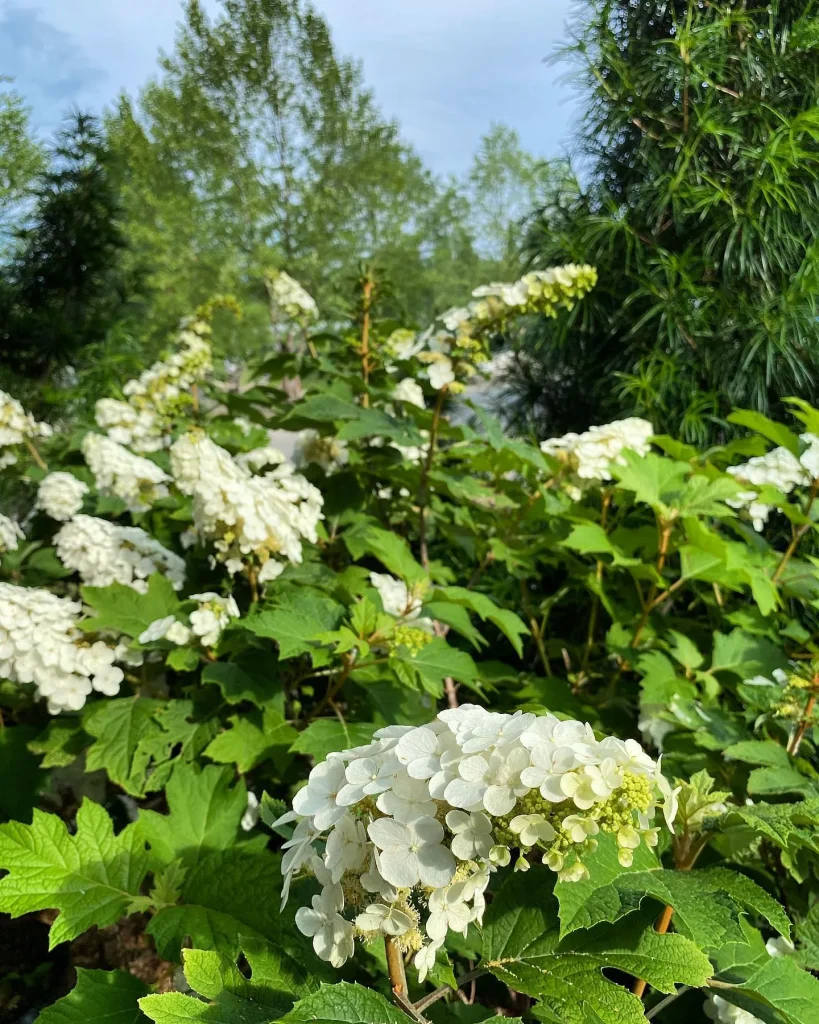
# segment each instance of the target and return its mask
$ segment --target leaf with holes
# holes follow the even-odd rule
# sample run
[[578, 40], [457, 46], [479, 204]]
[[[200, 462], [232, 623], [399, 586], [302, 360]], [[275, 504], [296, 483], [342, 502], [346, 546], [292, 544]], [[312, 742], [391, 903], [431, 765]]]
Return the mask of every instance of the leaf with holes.
[[566, 1024], [585, 1024], [588, 1019], [598, 1019], [605, 1024], [638, 1024], [644, 1020], [643, 1004], [634, 995], [603, 977], [603, 968], [611, 967], [643, 979], [659, 991], [671, 993], [678, 983], [701, 987], [712, 973], [709, 959], [688, 939], [681, 935], [661, 935], [654, 931], [651, 918], [630, 921], [615, 928], [606, 926], [560, 941], [557, 926], [557, 904], [548, 870], [534, 868], [525, 875], [514, 875], [501, 888], [487, 912], [484, 927], [483, 963], [492, 973], [511, 988], [537, 998]]

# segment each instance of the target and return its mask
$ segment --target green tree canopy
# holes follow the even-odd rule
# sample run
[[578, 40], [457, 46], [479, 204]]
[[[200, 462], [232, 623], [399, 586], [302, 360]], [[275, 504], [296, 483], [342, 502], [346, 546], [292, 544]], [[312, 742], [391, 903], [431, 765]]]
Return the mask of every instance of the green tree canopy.
[[108, 155], [94, 117], [76, 111], [58, 135], [49, 169], [42, 174], [34, 192], [35, 204], [29, 224], [18, 232], [16, 246], [8, 267], [0, 299], [0, 359], [24, 374], [39, 375], [72, 360], [80, 348], [103, 338], [122, 307], [125, 298], [118, 259], [124, 244], [118, 224], [117, 194], [108, 163]]
[[[261, 280], [264, 267], [282, 264], [302, 280], [330, 312], [347, 282], [355, 279], [361, 257], [378, 263], [395, 282], [396, 310], [423, 320], [449, 299], [447, 280], [474, 280], [475, 257], [459, 198], [440, 185], [399, 135], [398, 125], [382, 116], [355, 63], [336, 54], [326, 22], [302, 0], [223, 0], [221, 14], [210, 20], [198, 0], [188, 0], [173, 52], [161, 60], [161, 75], [144, 89], [136, 106], [124, 99], [108, 121], [109, 139], [122, 157], [128, 235], [136, 262], [149, 266], [156, 297], [156, 327], [164, 333], [179, 316], [218, 291], [244, 291], [262, 331], [265, 299], [262, 289], [252, 292], [245, 282]], [[242, 330], [252, 340], [253, 312]]]
[[30, 130], [28, 113], [20, 96], [11, 90], [0, 88], [0, 253], [2, 253], [7, 234], [18, 204], [26, 195], [43, 163], [42, 149], [32, 136]]
[[573, 428], [619, 413], [636, 411], [692, 440], [718, 437], [731, 404], [775, 411], [781, 396], [815, 397], [819, 380], [819, 324], [816, 305], [819, 220], [819, 40], [814, 0], [760, 5], [699, 3], [694, 0], [592, 0], [584, 8], [566, 55], [578, 62], [585, 110], [576, 150], [581, 182], [562, 182], [530, 226], [528, 253], [533, 266], [585, 260], [597, 266], [601, 281], [588, 302], [566, 322], [540, 325], [531, 340], [537, 359], [525, 361], [521, 372], [537, 426], [544, 433]]
[[519, 270], [523, 223], [533, 209], [540, 206], [554, 186], [555, 177], [569, 171], [562, 161], [550, 162], [536, 157], [522, 147], [518, 132], [507, 125], [496, 123], [491, 125], [479, 144], [464, 184], [464, 192], [469, 205], [467, 217], [472, 226], [481, 255], [497, 264], [499, 276], [513, 276]]

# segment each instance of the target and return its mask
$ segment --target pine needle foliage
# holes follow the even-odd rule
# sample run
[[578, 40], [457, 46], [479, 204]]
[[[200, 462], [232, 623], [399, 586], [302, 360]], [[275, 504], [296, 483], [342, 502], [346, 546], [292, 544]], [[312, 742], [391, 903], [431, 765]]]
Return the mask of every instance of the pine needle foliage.
[[724, 417], [732, 404], [776, 413], [780, 398], [791, 394], [814, 400], [819, 388], [819, 326], [816, 297], [819, 265], [819, 5], [811, 0], [713, 4], [694, 0], [595, 0], [584, 4], [561, 58], [571, 61], [584, 94], [573, 182], [563, 182], [532, 220], [525, 248], [534, 267], [581, 259], [597, 266], [600, 284], [570, 320], [539, 324], [529, 340], [536, 359], [526, 367], [524, 387], [536, 428], [549, 433], [603, 420], [613, 412], [637, 412], [695, 442], [719, 439], [726, 431]]

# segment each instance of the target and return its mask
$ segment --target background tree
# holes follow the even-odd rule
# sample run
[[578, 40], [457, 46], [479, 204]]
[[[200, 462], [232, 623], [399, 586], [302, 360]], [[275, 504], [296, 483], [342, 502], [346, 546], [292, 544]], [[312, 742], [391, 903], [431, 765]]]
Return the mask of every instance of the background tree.
[[43, 165], [43, 150], [31, 136], [28, 113], [20, 96], [8, 89], [0, 89], [0, 257], [8, 241], [9, 230], [21, 203]]
[[496, 275], [502, 278], [514, 276], [520, 270], [523, 223], [534, 208], [541, 206], [554, 184], [555, 176], [566, 173], [567, 169], [562, 161], [551, 162], [538, 158], [523, 149], [518, 132], [510, 126], [494, 123], [482, 138], [464, 183], [464, 192], [468, 205], [467, 217], [476, 239], [478, 250], [483, 258], [496, 264]]
[[42, 174], [35, 190], [35, 204], [30, 225], [18, 232], [16, 247], [7, 269], [0, 320], [0, 359], [20, 373], [41, 376], [72, 361], [83, 347], [102, 339], [122, 308], [125, 299], [119, 259], [124, 243], [117, 221], [118, 211], [117, 193], [102, 138], [94, 118], [77, 111], [58, 135], [49, 169]]
[[355, 278], [361, 257], [375, 263], [394, 279], [395, 311], [424, 321], [441, 306], [439, 288], [447, 300], [452, 290], [441, 281], [450, 275], [471, 282], [475, 260], [459, 200], [441, 187], [400, 136], [397, 124], [384, 118], [362, 81], [360, 66], [336, 54], [326, 22], [308, 4], [295, 0], [224, 0], [220, 16], [210, 21], [198, 0], [188, 0], [173, 52], [161, 61], [161, 76], [144, 89], [136, 106], [124, 98], [107, 122], [108, 140], [121, 157], [127, 235], [134, 265], [148, 266], [153, 293], [148, 328], [162, 339], [180, 317], [216, 291], [241, 293], [248, 315], [231, 343], [243, 352], [264, 342], [266, 306], [261, 274], [266, 266], [282, 265], [301, 279], [331, 313], [346, 282]]
[[525, 396], [520, 416], [548, 434], [634, 410], [689, 439], [707, 440], [725, 432], [724, 418], [732, 404], [775, 412], [781, 396], [815, 397], [819, 378], [819, 323], [816, 310], [819, 146], [819, 43], [814, 0], [753, 6], [742, 3], [705, 4], [690, 0], [594, 0], [586, 6], [565, 55], [577, 61], [586, 97], [576, 156], [584, 184], [561, 182], [531, 225], [526, 248], [533, 266], [588, 259], [599, 269], [600, 283], [591, 297], [566, 323], [543, 323], [529, 336], [534, 359], [520, 360], [518, 381]]

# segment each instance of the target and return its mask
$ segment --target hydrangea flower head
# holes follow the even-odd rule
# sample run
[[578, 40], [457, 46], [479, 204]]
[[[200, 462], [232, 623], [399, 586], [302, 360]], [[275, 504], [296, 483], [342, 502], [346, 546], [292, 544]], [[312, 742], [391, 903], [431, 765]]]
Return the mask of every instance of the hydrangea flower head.
[[319, 312], [316, 302], [300, 283], [283, 271], [270, 271], [265, 276], [265, 281], [270, 298], [271, 306], [285, 318], [295, 321], [305, 326], [318, 318]]
[[213, 545], [217, 558], [233, 574], [253, 567], [259, 569], [258, 578], [261, 583], [277, 578], [287, 562], [300, 563], [302, 559], [302, 539], [316, 543], [318, 522], [322, 517], [322, 494], [286, 462], [276, 462], [274, 470], [256, 476], [245, 462], [235, 459], [201, 432], [191, 432], [175, 442], [170, 451], [172, 472], [180, 492], [193, 497], [194, 530], [199, 539]]
[[49, 713], [56, 714], [63, 710], [79, 711], [92, 691], [115, 697], [124, 677], [121, 669], [113, 664], [117, 655], [114, 649], [102, 640], [92, 641], [78, 628], [82, 607], [80, 603], [56, 596], [45, 590], [0, 583], [0, 676], [21, 684], [33, 684], [39, 697], [46, 699]]
[[107, 586], [114, 582], [122, 583], [141, 593], [147, 592], [147, 580], [154, 573], [160, 573], [168, 577], [177, 591], [182, 588], [185, 578], [185, 564], [182, 558], [166, 548], [141, 528], [124, 526], [117, 523], [85, 515], [78, 515], [61, 527], [54, 539], [57, 556], [66, 567], [78, 572], [84, 583], [94, 586]]
[[[469, 306], [448, 309], [419, 337], [407, 331], [396, 331], [386, 340], [386, 354], [396, 360], [404, 361], [414, 358], [425, 364], [427, 377], [432, 388], [438, 390], [449, 387], [453, 392], [463, 389], [465, 381], [477, 374], [489, 357], [489, 339], [504, 329], [516, 317], [533, 314], [555, 316], [560, 308], [569, 309], [593, 287], [598, 277], [593, 267], [573, 265], [532, 272], [514, 283], [494, 283], [476, 288]], [[409, 401], [423, 408], [423, 395], [402, 381], [394, 392], [396, 400]]]
[[798, 458], [788, 448], [778, 447], [761, 456], [757, 456], [740, 465], [728, 467], [726, 471], [741, 483], [750, 485], [748, 490], [739, 492], [735, 498], [727, 500], [727, 504], [736, 509], [747, 509], [755, 530], [760, 533], [764, 528], [773, 506], [759, 500], [759, 487], [772, 486], [784, 494], [789, 494], [798, 486], [806, 486], [819, 477], [819, 438], [812, 434], [804, 433], [799, 438], [807, 446]]
[[84, 498], [90, 489], [85, 483], [69, 472], [52, 472], [42, 479], [38, 487], [36, 507], [58, 522], [67, 522], [81, 510]]
[[24, 540], [25, 536], [18, 523], [14, 520], [0, 513], [0, 554], [11, 551], [17, 550], [20, 540]]
[[211, 349], [208, 338], [211, 329], [205, 321], [187, 318], [182, 323], [174, 351], [163, 360], [155, 362], [137, 378], [126, 383], [123, 389], [126, 400], [102, 399], [96, 403], [95, 414], [97, 424], [112, 440], [141, 452], [154, 452], [167, 447], [170, 442], [170, 429], [175, 417], [192, 405], [192, 389], [197, 382], [203, 380], [212, 367]]
[[569, 433], [559, 438], [550, 439], [541, 443], [541, 450], [567, 464], [581, 480], [606, 481], [611, 479], [611, 464], [623, 464], [622, 453], [625, 449], [633, 450], [640, 456], [647, 454], [654, 427], [647, 421], [634, 416], [606, 424], [592, 427], [582, 434]]
[[494, 871], [516, 859], [516, 868], [525, 869], [535, 855], [566, 882], [588, 877], [583, 857], [594, 849], [600, 833], [613, 835], [621, 864], [630, 866], [636, 847], [657, 843], [652, 820], [659, 804], [671, 828], [677, 797], [655, 763], [634, 740], [597, 739], [588, 724], [526, 713], [499, 714], [473, 704], [441, 712], [434, 721], [422, 726], [390, 726], [376, 731], [370, 745], [332, 753], [312, 769], [306, 786], [295, 795], [293, 809], [278, 820], [298, 822], [282, 861], [285, 899], [293, 876], [301, 871], [315, 876], [323, 893], [296, 913], [297, 926], [313, 939], [317, 954], [337, 965], [353, 953], [352, 939], [390, 935], [405, 954], [412, 954], [420, 977], [425, 977], [449, 931], [464, 933], [472, 921], [480, 924], [485, 906], [484, 892]]
[[109, 437], [90, 432], [83, 438], [82, 451], [88, 465], [94, 475], [97, 486], [100, 491], [120, 498], [132, 512], [146, 511], [158, 500], [168, 496], [169, 476], [151, 460], [135, 454]]
[[25, 441], [36, 438], [49, 438], [53, 431], [50, 425], [37, 421], [31, 414], [27, 412], [19, 401], [0, 389], [0, 448], [21, 444]]

